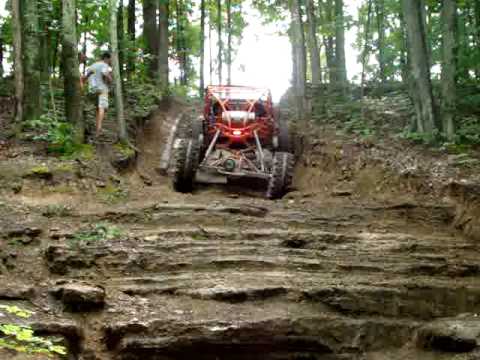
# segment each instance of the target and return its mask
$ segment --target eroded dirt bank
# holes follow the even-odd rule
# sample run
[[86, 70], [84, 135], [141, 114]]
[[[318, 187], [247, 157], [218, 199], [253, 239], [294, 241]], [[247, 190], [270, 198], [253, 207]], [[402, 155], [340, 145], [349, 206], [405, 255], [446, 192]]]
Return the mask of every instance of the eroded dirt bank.
[[[423, 165], [396, 172], [388, 153], [397, 151], [331, 134], [326, 128], [310, 146], [298, 166], [295, 189], [281, 201], [265, 201], [261, 192], [239, 188], [201, 187], [192, 195], [173, 194], [166, 179], [155, 170], [171, 125], [176, 123], [172, 113], [160, 113], [147, 124], [149, 136], [140, 138], [139, 170], [123, 175], [105, 172], [102, 163], [69, 162], [32, 156], [29, 149], [9, 148], [2, 153], [2, 191], [0, 207], [1, 248], [0, 303], [19, 306], [36, 312], [27, 322], [42, 333], [63, 336], [69, 347], [69, 358], [86, 360], [183, 359], [478, 359], [480, 355], [480, 245], [478, 237], [478, 187], [463, 179], [460, 172], [437, 178], [425, 174]], [[6, 352], [0, 354], [1, 359], [25, 359]], [[437, 169], [444, 169], [436, 158]]]

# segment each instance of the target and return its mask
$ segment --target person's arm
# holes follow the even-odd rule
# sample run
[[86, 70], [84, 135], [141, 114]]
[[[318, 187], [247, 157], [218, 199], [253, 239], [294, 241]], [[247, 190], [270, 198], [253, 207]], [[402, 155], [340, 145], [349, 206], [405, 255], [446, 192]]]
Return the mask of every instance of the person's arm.
[[104, 77], [105, 82], [109, 85], [113, 82], [112, 71], [110, 67], [108, 66], [106, 66], [102, 71], [103, 79]]
[[86, 76], [81, 76], [81, 80], [80, 83], [82, 88], [83, 88], [86, 82], [90, 76], [94, 74], [94, 73], [91, 69], [87, 69], [87, 73]]

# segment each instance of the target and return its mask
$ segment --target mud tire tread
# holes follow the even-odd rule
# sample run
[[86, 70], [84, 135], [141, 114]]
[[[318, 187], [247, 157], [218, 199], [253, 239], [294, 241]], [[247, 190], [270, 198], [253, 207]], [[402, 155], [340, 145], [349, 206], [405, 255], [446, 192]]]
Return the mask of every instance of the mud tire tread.
[[174, 190], [178, 192], [185, 193], [193, 191], [193, 186], [199, 159], [199, 151], [200, 151], [198, 143], [194, 140], [190, 139], [178, 139], [176, 146], [173, 151], [173, 171], [172, 182]]
[[272, 174], [271, 178], [270, 178], [267, 190], [267, 198], [272, 199], [278, 199], [284, 196], [293, 182], [294, 164], [295, 162], [293, 154], [285, 152], [276, 152], [273, 159]]

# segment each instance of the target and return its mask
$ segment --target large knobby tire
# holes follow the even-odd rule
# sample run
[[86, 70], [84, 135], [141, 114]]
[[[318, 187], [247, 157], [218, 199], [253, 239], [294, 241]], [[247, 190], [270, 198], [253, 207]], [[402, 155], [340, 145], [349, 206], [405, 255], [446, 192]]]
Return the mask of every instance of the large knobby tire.
[[278, 199], [284, 196], [291, 185], [293, 180], [294, 164], [294, 157], [291, 153], [283, 152], [275, 152], [273, 160], [272, 173], [268, 184], [267, 195], [268, 199]]
[[200, 151], [198, 143], [194, 140], [190, 139], [177, 139], [174, 146], [173, 153], [173, 175], [173, 187], [175, 191], [184, 193], [191, 192], [193, 188], [195, 176], [199, 160], [199, 151]]
[[278, 122], [278, 147], [277, 151], [282, 152], [290, 153], [292, 148], [290, 135], [288, 123], [287, 121], [280, 118]]

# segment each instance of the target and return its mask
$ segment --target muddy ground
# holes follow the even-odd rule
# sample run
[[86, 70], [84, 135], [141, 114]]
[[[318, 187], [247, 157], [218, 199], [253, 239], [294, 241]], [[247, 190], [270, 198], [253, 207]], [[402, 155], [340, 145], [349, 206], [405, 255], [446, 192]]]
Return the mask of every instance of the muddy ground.
[[[367, 140], [339, 133], [328, 127], [312, 129], [298, 163], [294, 188], [282, 201], [264, 200], [262, 188], [201, 186], [192, 194], [183, 195], [172, 192], [168, 179], [162, 174], [162, 157], [178, 112], [172, 109], [155, 113], [138, 136], [138, 156], [135, 167], [119, 173], [108, 162], [101, 146], [91, 160], [64, 160], [42, 155], [31, 145], [6, 144], [0, 152], [0, 260], [0, 305], [16, 305], [35, 314], [21, 323], [29, 323], [43, 335], [61, 336], [69, 349], [68, 359], [98, 360], [171, 359], [390, 359], [480, 359], [480, 189], [475, 168], [454, 166], [451, 155], [430, 152], [398, 140]], [[0, 359], [31, 359], [36, 358], [4, 351]]]

